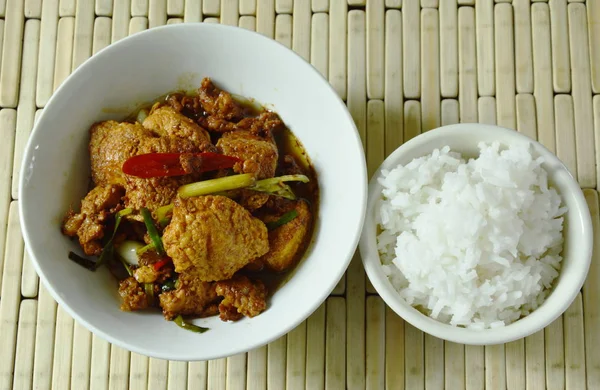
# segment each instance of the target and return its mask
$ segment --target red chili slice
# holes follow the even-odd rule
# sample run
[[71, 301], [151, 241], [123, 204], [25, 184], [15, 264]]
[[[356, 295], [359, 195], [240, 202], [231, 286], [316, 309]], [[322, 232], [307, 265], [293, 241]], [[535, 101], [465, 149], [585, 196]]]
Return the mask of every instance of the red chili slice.
[[153, 264], [155, 271], [159, 271], [161, 269], [171, 261], [171, 259], [166, 257]]
[[123, 173], [142, 178], [146, 178], [172, 176], [179, 176], [194, 172], [204, 172], [221, 169], [231, 168], [237, 163], [243, 161], [237, 158], [216, 153], [206, 152], [204, 153], [153, 153], [138, 155], [130, 158], [123, 164], [122, 169]]

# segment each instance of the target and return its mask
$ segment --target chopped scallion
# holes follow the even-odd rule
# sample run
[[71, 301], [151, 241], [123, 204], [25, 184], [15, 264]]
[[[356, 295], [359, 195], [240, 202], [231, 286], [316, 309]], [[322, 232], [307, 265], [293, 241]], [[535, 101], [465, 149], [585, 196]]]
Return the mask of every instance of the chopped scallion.
[[187, 330], [198, 333], [203, 333], [209, 330], [209, 328], [200, 327], [185, 321], [181, 315], [178, 315], [174, 320], [175, 323], [180, 327]]
[[269, 231], [273, 230], [283, 225], [288, 223], [297, 217], [298, 215], [297, 211], [294, 209], [289, 212], [288, 212], [283, 215], [277, 220], [266, 224], [267, 227]]
[[141, 213], [147, 230], [155, 249], [159, 255], [163, 256], [165, 253], [161, 238], [157, 230], [151, 215], [150, 211], [146, 208], [141, 208]]

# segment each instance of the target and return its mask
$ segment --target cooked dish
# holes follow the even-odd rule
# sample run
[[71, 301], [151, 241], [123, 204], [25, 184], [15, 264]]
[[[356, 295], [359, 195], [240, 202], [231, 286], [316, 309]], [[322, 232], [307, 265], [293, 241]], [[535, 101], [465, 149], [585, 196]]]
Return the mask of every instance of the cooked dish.
[[218, 314], [224, 322], [258, 315], [266, 309], [268, 296], [302, 256], [311, 239], [318, 199], [318, 186], [314, 170], [300, 143], [275, 112], [267, 110], [253, 102], [221, 90], [206, 77], [195, 94], [173, 93], [161, 98], [123, 122], [109, 120], [94, 124], [90, 130], [91, 189], [81, 202], [79, 211], [69, 209], [62, 224], [63, 234], [77, 238], [85, 257], [70, 252], [69, 257], [92, 271], [105, 264], [119, 282], [119, 294], [122, 299], [121, 309], [127, 311], [160, 308], [165, 318], [194, 331], [204, 330], [185, 322], [185, 317], [204, 317]]

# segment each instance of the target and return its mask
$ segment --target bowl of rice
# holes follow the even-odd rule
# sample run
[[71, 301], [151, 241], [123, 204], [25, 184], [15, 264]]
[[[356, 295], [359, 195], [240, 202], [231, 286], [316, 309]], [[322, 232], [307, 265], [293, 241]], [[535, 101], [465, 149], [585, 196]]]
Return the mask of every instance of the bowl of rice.
[[370, 180], [366, 219], [360, 243], [360, 251], [367, 275], [382, 299], [399, 315], [416, 328], [439, 338], [463, 344], [486, 345], [505, 343], [528, 336], [550, 324], [568, 308], [582, 287], [590, 265], [593, 244], [591, 218], [580, 186], [561, 161], [539, 143], [513, 130], [482, 124], [456, 124], [429, 131], [403, 144], [385, 160]]

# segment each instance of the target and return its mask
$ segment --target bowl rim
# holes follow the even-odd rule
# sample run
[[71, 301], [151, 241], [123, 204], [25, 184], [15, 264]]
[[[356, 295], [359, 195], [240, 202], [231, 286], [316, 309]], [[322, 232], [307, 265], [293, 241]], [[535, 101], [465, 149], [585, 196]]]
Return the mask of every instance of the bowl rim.
[[[438, 127], [421, 134], [401, 145], [384, 160], [370, 179], [367, 211], [359, 245], [359, 250], [366, 273], [376, 291], [392, 310], [410, 324], [424, 332], [444, 340], [467, 345], [491, 345], [507, 343], [528, 336], [545, 327], [561, 316], [576, 298], [584, 283], [590, 267], [593, 247], [593, 232], [590, 213], [581, 187], [559, 158], [541, 144], [527, 136], [514, 130], [494, 125], [474, 123], [460, 123]], [[381, 265], [374, 232], [377, 226], [372, 215], [375, 211], [376, 203], [380, 196], [382, 187], [378, 182], [382, 169], [389, 169], [397, 164], [402, 155], [416, 147], [428, 144], [442, 136], [449, 137], [484, 132], [491, 134], [503, 134], [514, 139], [529, 142], [539, 148], [547, 161], [568, 173], [567, 188], [573, 191], [574, 198], [582, 217], [584, 235], [581, 238], [585, 263], [578, 265], [577, 281], [571, 288], [570, 293], [562, 298], [559, 305], [554, 309], [537, 316], [529, 315], [504, 327], [481, 330], [456, 327], [437, 321], [415, 309], [400, 297], [385, 275], [380, 272]]]
[[40, 264], [42, 254], [31, 250], [34, 239], [28, 234], [27, 212], [22, 195], [19, 200], [19, 219], [26, 250], [37, 274], [45, 287], [55, 301], [73, 318], [94, 334], [109, 342], [127, 350], [150, 357], [178, 361], [194, 361], [215, 359], [232, 356], [238, 353], [244, 353], [263, 346], [290, 332], [313, 314], [328, 297], [345, 273], [357, 249], [366, 213], [368, 188], [368, 179], [365, 153], [358, 129], [346, 105], [325, 77], [305, 59], [284, 45], [259, 33], [238, 27], [219, 24], [195, 23], [182, 23], [156, 27], [130, 35], [102, 49], [90, 57], [69, 75], [49, 99], [39, 119], [34, 125], [26, 144], [21, 162], [21, 173], [18, 184], [19, 194], [25, 193], [25, 175], [27, 164], [32, 156], [36, 135], [41, 131], [40, 124], [45, 116], [51, 111], [65, 92], [69, 90], [73, 79], [86, 72], [88, 67], [99, 58], [105, 56], [120, 47], [147, 36], [167, 32], [173, 33], [179, 30], [199, 29], [227, 31], [228, 30], [251, 36], [268, 44], [284, 49], [305, 67], [306, 72], [311, 72], [322, 81], [347, 119], [349, 127], [347, 137], [354, 137], [354, 141], [362, 153], [355, 157], [360, 159], [360, 170], [353, 175], [361, 182], [362, 190], [358, 195], [360, 203], [353, 211], [360, 213], [353, 237], [348, 237], [347, 243], [352, 243], [345, 252], [339, 254], [340, 264], [338, 272], [332, 275], [329, 285], [325, 286], [319, 298], [309, 305], [309, 309], [277, 331], [248, 343], [241, 349], [207, 354], [173, 352], [169, 353], [157, 353], [150, 347], [139, 347], [130, 344], [126, 341], [103, 331], [92, 322], [78, 315], [76, 311], [64, 301], [56, 289], [49, 281]]

